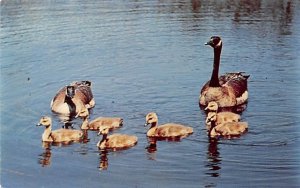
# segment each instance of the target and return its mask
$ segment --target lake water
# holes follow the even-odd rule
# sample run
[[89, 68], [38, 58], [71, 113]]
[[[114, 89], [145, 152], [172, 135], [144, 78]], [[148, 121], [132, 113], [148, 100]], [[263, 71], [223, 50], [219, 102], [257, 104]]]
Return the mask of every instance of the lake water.
[[[299, 187], [300, 183], [300, 102], [299, 76], [300, 70], [300, 0], [258, 0], [250, 1], [226, 0], [216, 1], [192, 0], [186, 1], [164, 0], [85, 1], [75, 0], [61, 1], [41, 0], [1, 0], [1, 60], [1, 187], [142, 187]], [[89, 141], [84, 143], [75, 143], [65, 146], [42, 147], [41, 135], [45, 129], [35, 126], [43, 114], [53, 117], [53, 129], [60, 128], [64, 123], [50, 111], [50, 101], [58, 89], [75, 80], [92, 80], [96, 104], [89, 119], [101, 116], [120, 116], [124, 118], [124, 127], [114, 132], [136, 135], [139, 140], [137, 145], [131, 149], [114, 152], [100, 152], [96, 146], [99, 138], [95, 132], [88, 132]], [[249, 133], [235, 139], [221, 139], [215, 142], [210, 142], [205, 131], [205, 113], [199, 109], [198, 102], [199, 93], [202, 86], [210, 77], [212, 68], [213, 49], [203, 44], [213, 35], [220, 35], [223, 40], [223, 47], [220, 72], [244, 71], [251, 75], [249, 82], [249, 101], [246, 110], [241, 114], [243, 120], [249, 123]], [[194, 127], [194, 134], [178, 142], [158, 141], [156, 148], [146, 148], [149, 144], [146, 137], [145, 116], [150, 111], [158, 112], [159, 123], [176, 122]], [[74, 128], [79, 129], [82, 120], [76, 119], [72, 122]]]

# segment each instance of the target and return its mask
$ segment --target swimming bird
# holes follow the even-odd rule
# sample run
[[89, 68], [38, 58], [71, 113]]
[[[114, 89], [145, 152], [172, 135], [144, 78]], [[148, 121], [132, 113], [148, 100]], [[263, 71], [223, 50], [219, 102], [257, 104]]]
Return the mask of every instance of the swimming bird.
[[82, 131], [78, 130], [64, 129], [59, 129], [52, 131], [52, 122], [51, 118], [47, 116], [43, 116], [40, 120], [40, 122], [36, 125], [39, 126], [44, 126], [45, 128], [44, 132], [42, 135], [42, 141], [45, 142], [63, 142], [80, 141], [83, 137], [84, 136]]
[[219, 71], [220, 59], [222, 47], [222, 39], [218, 36], [212, 36], [208, 42], [204, 45], [210, 45], [214, 50], [214, 54], [213, 69], [211, 79], [202, 87], [199, 98], [199, 104], [202, 106], [207, 106], [209, 102], [214, 101], [218, 103], [219, 107], [232, 107], [240, 105], [246, 103], [248, 99], [247, 81], [250, 75], [244, 75], [243, 72], [227, 73], [219, 77]]
[[98, 136], [99, 135], [103, 135], [102, 139], [97, 143], [97, 147], [100, 149], [114, 149], [112, 150], [125, 149], [131, 147], [132, 147], [137, 144], [138, 139], [137, 137], [133, 135], [119, 134], [114, 134], [107, 136], [109, 132], [109, 127], [107, 126], [101, 126], [99, 130]]
[[161, 139], [167, 138], [165, 139], [172, 138], [183, 138], [193, 133], [193, 128], [179, 124], [173, 123], [169, 123], [161, 125], [158, 126], [158, 118], [156, 113], [154, 112], [149, 112], [146, 117], [146, 121], [145, 126], [149, 125], [150, 124], [151, 126], [149, 130], [147, 132], [147, 136], [150, 137], [163, 138]]
[[[241, 120], [241, 116], [238, 114], [232, 112], [226, 111], [222, 112], [218, 112], [218, 106], [217, 102], [213, 101], [210, 101], [205, 109], [207, 112], [208, 110], [208, 117], [210, 113], [211, 114], [217, 113], [216, 114], [216, 120], [215, 124], [217, 125], [228, 122], [239, 122]], [[207, 118], [206, 120], [206, 124], [208, 129], [209, 129], [211, 125], [210, 124], [210, 120], [209, 122]]]
[[211, 125], [208, 134], [210, 137], [215, 137], [220, 136], [229, 137], [227, 138], [238, 136], [244, 133], [248, 130], [248, 123], [246, 122], [227, 122], [217, 125], [216, 126], [217, 114], [216, 112], [212, 112], [208, 114], [206, 122], [209, 122]]
[[98, 129], [102, 126], [105, 126], [109, 128], [109, 130], [112, 130], [121, 127], [123, 124], [123, 119], [119, 117], [99, 117], [91, 121], [90, 123], [88, 122], [89, 112], [87, 108], [82, 108], [81, 112], [75, 117], [81, 117], [83, 120], [83, 122], [81, 126], [81, 129], [85, 130], [89, 129], [90, 130], [100, 130]]
[[91, 86], [91, 82], [89, 81], [78, 81], [70, 83], [68, 86], [66, 86], [60, 89], [52, 100], [50, 106], [52, 111], [61, 114], [72, 116], [74, 116], [79, 113], [82, 108], [85, 107], [89, 109], [95, 106], [95, 101], [92, 93]]

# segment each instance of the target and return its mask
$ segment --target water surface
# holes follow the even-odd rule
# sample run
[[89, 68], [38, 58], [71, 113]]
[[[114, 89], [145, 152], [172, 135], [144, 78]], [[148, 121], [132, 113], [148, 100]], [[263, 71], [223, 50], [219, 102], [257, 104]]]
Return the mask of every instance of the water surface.
[[[299, 88], [300, 14], [300, 2], [293, 0], [217, 1], [154, 1], [84, 1], [72, 0], [63, 2], [51, 1], [15, 1], [1, 0], [1, 58], [1, 183], [1, 187], [176, 187], [298, 187], [300, 183], [299, 128], [300, 124], [299, 103], [300, 92]], [[46, 148], [41, 143], [43, 128], [34, 126], [43, 114], [53, 117], [53, 129], [60, 128], [64, 123], [49, 109], [50, 101], [58, 89], [75, 80], [92, 80], [96, 105], [89, 118], [93, 119], [99, 116], [120, 116], [124, 118], [124, 127], [114, 132], [138, 135], [139, 143], [133, 148], [122, 151], [102, 153], [98, 151], [96, 144], [100, 138], [93, 132], [89, 132], [89, 142]], [[213, 50], [203, 44], [213, 35], [220, 35], [223, 40], [223, 47], [220, 72], [245, 71], [250, 74], [249, 85], [250, 96], [248, 105], [241, 118], [249, 123], [249, 132], [239, 138], [229, 140], [221, 139], [216, 142], [210, 142], [206, 135], [205, 124], [205, 113], [198, 108], [198, 97], [201, 86], [211, 77]], [[179, 142], [158, 142], [156, 148], [146, 148], [149, 144], [145, 134], [147, 129], [143, 127], [145, 115], [151, 111], [157, 111], [160, 123], [177, 122], [194, 127], [194, 134]], [[81, 124], [80, 118], [72, 121], [74, 128], [78, 129]]]

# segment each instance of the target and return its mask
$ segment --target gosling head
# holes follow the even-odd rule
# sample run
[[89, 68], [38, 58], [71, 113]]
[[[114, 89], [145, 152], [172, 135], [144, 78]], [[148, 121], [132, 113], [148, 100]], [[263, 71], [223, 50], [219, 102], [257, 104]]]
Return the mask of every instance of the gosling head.
[[149, 125], [150, 124], [157, 123], [158, 119], [157, 114], [153, 112], [151, 112], [147, 114], [146, 117], [146, 121], [145, 126]]
[[81, 108], [83, 109], [76, 115], [76, 119], [78, 117], [85, 119], [89, 117], [89, 113], [88, 109], [84, 107], [85, 108]]
[[109, 127], [107, 126], [101, 126], [99, 129], [98, 136], [101, 135], [107, 135], [109, 132]]
[[52, 121], [50, 117], [46, 116], [43, 116], [40, 120], [40, 122], [36, 125], [39, 126], [43, 126], [47, 127], [51, 125]]
[[206, 111], [210, 111], [217, 112], [218, 108], [218, 103], [214, 101], [211, 101], [211, 103], [210, 101], [205, 109]]
[[206, 120], [206, 124], [210, 126], [214, 123], [216, 122], [217, 118], [217, 113], [215, 112], [212, 112], [208, 113]]
[[209, 45], [213, 48], [215, 49], [223, 47], [222, 46], [222, 41], [220, 37], [218, 36], [212, 36], [208, 42], [206, 43], [205, 44], [205, 45]]

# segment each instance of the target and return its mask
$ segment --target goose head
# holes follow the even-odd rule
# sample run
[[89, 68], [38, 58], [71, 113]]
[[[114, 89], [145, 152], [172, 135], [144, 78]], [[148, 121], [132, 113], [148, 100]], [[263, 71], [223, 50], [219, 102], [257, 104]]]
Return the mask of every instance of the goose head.
[[43, 126], [47, 127], [51, 126], [52, 122], [51, 118], [47, 116], [43, 116], [40, 120], [38, 124], [36, 125], [39, 126]]
[[207, 111], [212, 111], [217, 112], [218, 108], [218, 103], [214, 101], [211, 101], [211, 103], [210, 101], [205, 109]]
[[206, 45], [210, 45], [212, 48], [217, 49], [222, 47], [222, 41], [220, 37], [218, 36], [212, 36], [208, 42], [204, 44]]
[[151, 112], [147, 114], [146, 117], [146, 121], [145, 126], [149, 125], [150, 124], [156, 124], [158, 122], [158, 118], [156, 113], [152, 112]]
[[73, 86], [66, 86], [66, 96], [70, 98], [73, 98], [75, 95], [75, 87]]

